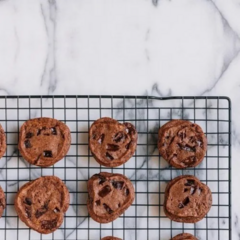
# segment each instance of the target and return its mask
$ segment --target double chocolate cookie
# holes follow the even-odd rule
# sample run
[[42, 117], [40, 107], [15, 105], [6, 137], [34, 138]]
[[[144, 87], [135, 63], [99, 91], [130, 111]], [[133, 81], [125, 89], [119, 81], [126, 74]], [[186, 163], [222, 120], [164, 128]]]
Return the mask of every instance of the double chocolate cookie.
[[192, 235], [193, 234], [185, 233], [181, 233], [183, 234], [179, 234], [171, 239], [172, 240], [199, 240]]
[[177, 168], [181, 168], [194, 167], [201, 163], [203, 159], [207, 149], [207, 140], [200, 126], [194, 123], [184, 120], [173, 120], [163, 125], [159, 130], [158, 135], [158, 148], [161, 156], [173, 166]]
[[0, 158], [3, 156], [6, 150], [6, 136], [4, 131], [0, 123]]
[[110, 167], [114, 167], [122, 165], [130, 159], [134, 153], [137, 145], [137, 141], [138, 135], [136, 130], [134, 126], [130, 123], [125, 122], [123, 124], [111, 118], [104, 117], [95, 121], [91, 126], [89, 132], [89, 146], [92, 153], [97, 162], [102, 165]]
[[55, 119], [49, 118], [36, 118], [27, 121], [21, 126], [19, 140], [19, 145], [18, 145], [20, 152], [24, 158], [31, 164], [43, 167], [51, 166], [64, 157], [67, 153], [70, 147], [71, 142], [71, 138], [70, 131], [66, 124], [62, 122]]
[[26, 225], [40, 233], [48, 234], [54, 231], [59, 228], [62, 223], [64, 218], [64, 214], [67, 210], [69, 206], [69, 193], [67, 188], [63, 182], [57, 177], [53, 176], [44, 176], [46, 177], [41, 177], [33, 181], [27, 183], [21, 187], [16, 196], [15, 201], [15, 208], [17, 213], [20, 218]]
[[101, 239], [102, 240], [123, 240], [121, 239], [116, 237], [108, 236]]
[[2, 188], [1, 187], [0, 185], [0, 217], [1, 219], [4, 210], [6, 206], [6, 201], [4, 192]]
[[210, 190], [208, 186], [199, 181], [196, 177], [189, 175], [180, 176], [175, 178], [169, 182], [166, 188], [165, 192], [164, 211], [167, 217], [176, 222], [193, 223], [197, 222], [204, 218], [210, 209], [212, 204], [212, 195]]
[[128, 178], [121, 174], [113, 174], [104, 172], [97, 174], [93, 175], [88, 181], [87, 188], [88, 186], [88, 195], [89, 193], [87, 204], [88, 211], [91, 217], [96, 221], [100, 223], [106, 223], [111, 222], [117, 218], [131, 205], [134, 200], [135, 195], [134, 192], [134, 188], [131, 182]]

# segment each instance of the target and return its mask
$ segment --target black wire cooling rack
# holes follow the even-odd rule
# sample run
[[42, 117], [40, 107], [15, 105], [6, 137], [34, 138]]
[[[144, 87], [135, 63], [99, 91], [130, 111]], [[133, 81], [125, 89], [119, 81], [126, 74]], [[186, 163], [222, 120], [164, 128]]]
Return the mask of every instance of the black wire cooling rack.
[[[231, 104], [229, 99], [225, 97], [172, 97], [164, 98], [140, 96], [0, 96], [0, 122], [7, 133], [7, 152], [0, 161], [0, 183], [6, 194], [7, 206], [3, 216], [0, 220], [0, 239], [32, 240], [39, 239], [86, 239], [99, 240], [105, 236], [111, 235], [127, 240], [167, 240], [179, 233], [186, 232], [192, 233], [201, 240], [215, 239], [222, 240], [231, 239]], [[17, 217], [13, 204], [16, 193], [20, 187], [28, 181], [46, 175], [55, 175], [61, 178], [66, 184], [70, 192], [71, 201], [62, 226], [52, 234], [42, 235], [30, 229]], [[66, 123], [71, 130], [72, 142], [70, 150], [65, 158], [57, 163], [53, 167], [43, 168], [30, 165], [20, 156], [17, 148], [19, 129], [23, 122], [28, 119], [42, 116], [56, 118]], [[159, 127], [171, 119], [187, 119], [197, 123], [202, 127], [208, 139], [208, 149], [205, 159], [198, 167], [182, 170], [178, 170], [169, 166], [165, 160], [160, 157], [157, 147], [157, 135]], [[116, 168], [101, 167], [93, 158], [88, 147], [88, 130], [93, 121], [104, 116], [112, 117], [120, 121], [128, 121], [134, 124], [139, 134], [137, 149], [133, 157], [125, 164]], [[87, 194], [86, 183], [93, 174], [103, 171], [125, 174], [134, 184], [136, 194], [134, 203], [125, 213], [112, 223], [104, 224], [95, 223], [89, 216], [86, 208]], [[213, 194], [213, 205], [206, 218], [195, 224], [186, 224], [173, 222], [166, 218], [162, 208], [165, 188], [168, 181], [177, 176], [185, 174], [193, 174], [209, 186]]]

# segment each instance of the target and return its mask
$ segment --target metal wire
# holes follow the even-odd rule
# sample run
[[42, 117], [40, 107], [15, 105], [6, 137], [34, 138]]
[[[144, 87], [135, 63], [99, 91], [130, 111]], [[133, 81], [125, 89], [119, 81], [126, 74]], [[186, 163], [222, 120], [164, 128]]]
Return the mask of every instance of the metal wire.
[[[32, 239], [93, 239], [100, 240], [103, 236], [112, 235], [127, 240], [132, 239], [167, 240], [179, 233], [186, 232], [192, 233], [201, 240], [216, 239], [231, 239], [231, 103], [227, 97], [171, 97], [165, 98], [138, 96], [0, 96], [0, 121], [7, 135], [7, 152], [0, 161], [0, 184], [6, 193], [7, 206], [3, 216], [0, 220], [0, 239]], [[71, 197], [70, 207], [65, 216], [65, 220], [60, 229], [49, 235], [42, 235], [28, 228], [17, 216], [13, 206], [15, 194], [22, 185], [29, 181], [45, 175], [55, 175], [61, 178], [66, 184], [69, 190]], [[43, 168], [30, 165], [20, 156], [17, 148], [19, 129], [23, 122], [29, 119], [42, 116], [47, 117], [53, 117], [66, 123], [71, 130], [72, 142], [70, 150], [65, 158], [51, 167]], [[165, 160], [160, 157], [157, 147], [157, 135], [159, 127], [171, 119], [186, 119], [197, 123], [202, 127], [208, 139], [208, 150], [204, 161], [195, 168], [180, 170], [170, 167]], [[134, 156], [125, 164], [117, 168], [102, 167], [94, 160], [88, 147], [88, 130], [93, 121], [104, 116], [112, 117], [120, 121], [128, 121], [135, 125], [139, 134], [138, 146]], [[105, 171], [124, 174], [130, 178], [135, 188], [135, 201], [125, 213], [112, 223], [104, 224], [95, 223], [89, 216], [86, 208], [87, 194], [86, 183], [91, 176], [101, 171]], [[168, 181], [177, 176], [186, 174], [193, 174], [209, 186], [213, 194], [213, 205], [206, 218], [195, 224], [187, 224], [172, 222], [163, 213], [164, 190]]]

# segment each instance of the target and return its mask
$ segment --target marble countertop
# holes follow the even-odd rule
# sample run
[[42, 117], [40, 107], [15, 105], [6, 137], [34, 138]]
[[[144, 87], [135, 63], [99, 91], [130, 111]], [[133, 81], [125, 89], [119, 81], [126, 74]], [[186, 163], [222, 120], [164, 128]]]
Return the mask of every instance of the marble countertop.
[[[1, 0], [0, 8], [0, 95], [55, 95], [59, 94], [68, 95], [90, 95], [94, 94], [109, 95], [145, 95], [162, 97], [177, 96], [227, 96], [231, 98], [232, 104], [232, 240], [238, 240], [240, 235], [240, 193], [238, 184], [240, 181], [238, 157], [240, 153], [240, 116], [239, 111], [240, 93], [240, 0], [206, 0], [202, 1], [190, 0], [72, 0], [66, 1], [62, 0]], [[40, 239], [37, 234], [33, 234], [31, 239]], [[52, 239], [43, 235], [41, 239]], [[210, 236], [214, 239], [222, 239], [216, 236]]]

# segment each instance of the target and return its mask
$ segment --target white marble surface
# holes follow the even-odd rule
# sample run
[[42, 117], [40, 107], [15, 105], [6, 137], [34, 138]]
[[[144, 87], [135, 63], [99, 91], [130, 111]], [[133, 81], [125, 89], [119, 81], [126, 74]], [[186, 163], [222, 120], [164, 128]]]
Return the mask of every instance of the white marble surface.
[[239, 186], [240, 178], [239, 174], [240, 136], [240, 116], [239, 112], [240, 90], [240, 0], [234, 0], [151, 0], [55, 0], [1, 0], [0, 5], [0, 91], [1, 95], [33, 94], [120, 94], [166, 96], [185, 95], [205, 96], [220, 95], [229, 96], [232, 101], [232, 196], [233, 200], [232, 221], [232, 240], [240, 239], [240, 195]]

